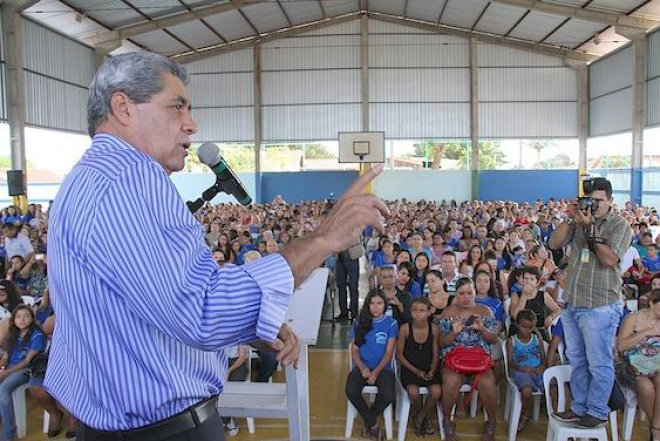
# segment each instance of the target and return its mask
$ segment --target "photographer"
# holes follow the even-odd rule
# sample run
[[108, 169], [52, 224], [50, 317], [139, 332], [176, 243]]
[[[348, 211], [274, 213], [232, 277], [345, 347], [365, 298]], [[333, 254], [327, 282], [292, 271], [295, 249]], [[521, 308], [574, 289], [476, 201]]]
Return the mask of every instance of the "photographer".
[[566, 307], [562, 315], [566, 346], [566, 354], [572, 367], [571, 389], [573, 397], [572, 409], [554, 415], [560, 421], [575, 422], [581, 427], [590, 428], [604, 426], [610, 412], [608, 404], [615, 376], [612, 351], [615, 334], [622, 312], [620, 263], [632, 239], [632, 231], [626, 220], [612, 210], [612, 187], [610, 182], [602, 177], [583, 181], [585, 197], [572, 202], [568, 207], [568, 219], [558, 226], [550, 238], [549, 247], [555, 250], [569, 245], [569, 261], [566, 271], [565, 294]]

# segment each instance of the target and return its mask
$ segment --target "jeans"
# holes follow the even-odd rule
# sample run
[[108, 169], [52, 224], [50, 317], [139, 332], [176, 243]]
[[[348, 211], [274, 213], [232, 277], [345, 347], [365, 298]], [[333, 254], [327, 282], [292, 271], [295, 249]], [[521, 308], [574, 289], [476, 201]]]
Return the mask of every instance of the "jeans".
[[615, 377], [613, 352], [615, 335], [622, 314], [623, 302], [617, 302], [612, 304], [597, 308], [591, 308], [567, 306], [562, 315], [562, 322], [564, 330], [566, 350], [566, 355], [572, 368], [571, 385], [571, 391], [573, 399], [572, 410], [578, 415], [588, 414], [601, 420], [607, 420], [610, 412], [608, 403], [612, 390]]
[[277, 354], [276, 353], [263, 350], [259, 350], [257, 351], [260, 362], [259, 361], [259, 366], [258, 373], [256, 378], [256, 382], [268, 382], [271, 377], [276, 370], [279, 363], [276, 359]]
[[22, 370], [15, 372], [7, 376], [0, 384], [0, 417], [2, 420], [2, 440], [5, 441], [13, 440], [15, 435], [14, 407], [12, 397], [12, 392], [20, 386], [27, 383], [29, 379], [29, 375], [26, 368]]
[[358, 313], [358, 303], [359, 295], [358, 291], [359, 273], [359, 260], [353, 260], [349, 258], [344, 259], [340, 258], [337, 263], [336, 272], [338, 291], [340, 314], [347, 316], [349, 312], [347, 286], [350, 293], [350, 313], [353, 318], [357, 317]]
[[378, 387], [378, 392], [375, 401], [370, 408], [361, 393], [363, 387], [367, 385], [367, 381], [363, 378], [359, 369], [355, 366], [349, 374], [346, 386], [346, 394], [348, 398], [365, 422], [365, 426], [370, 428], [376, 425], [378, 417], [388, 406], [394, 402], [395, 396], [395, 377], [393, 372], [386, 369], [380, 372], [374, 385]]

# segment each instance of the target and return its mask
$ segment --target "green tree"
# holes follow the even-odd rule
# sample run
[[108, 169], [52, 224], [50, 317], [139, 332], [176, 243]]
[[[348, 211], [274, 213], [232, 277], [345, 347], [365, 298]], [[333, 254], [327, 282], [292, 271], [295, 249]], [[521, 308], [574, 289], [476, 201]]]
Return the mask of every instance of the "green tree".
[[[414, 156], [419, 157], [424, 157], [428, 160], [433, 159], [438, 151], [438, 149], [442, 149], [442, 157], [448, 159], [457, 160], [460, 169], [469, 169], [471, 151], [470, 146], [470, 142], [465, 141], [459, 142], [455, 142], [441, 143], [428, 141], [414, 144]], [[485, 141], [479, 143], [479, 165], [480, 169], [495, 169], [505, 163], [505, 156], [501, 149], [500, 143], [496, 141]]]
[[[233, 171], [238, 172], [251, 171], [255, 171], [255, 165], [254, 150], [252, 145], [228, 144], [220, 145], [222, 155]], [[198, 150], [201, 144], [197, 143], [191, 145], [184, 169], [188, 172], [201, 173], [211, 172], [199, 159]]]
[[541, 169], [561, 169], [574, 168], [576, 165], [568, 155], [561, 153], [547, 160], [536, 163], [536, 168]]
[[556, 143], [554, 141], [542, 140], [533, 140], [531, 141], [524, 141], [524, 145], [531, 149], [536, 150], [537, 154], [537, 161], [534, 168], [541, 168], [541, 152], [545, 149], [549, 147], [556, 147]]
[[338, 157], [334, 153], [330, 152], [325, 145], [321, 144], [305, 144], [304, 148], [305, 150], [305, 157], [311, 159], [329, 159]]
[[[0, 156], [0, 169], [11, 169], [12, 167], [11, 161], [11, 157], [9, 156]], [[35, 164], [28, 160], [26, 164], [27, 169], [36, 169]]]

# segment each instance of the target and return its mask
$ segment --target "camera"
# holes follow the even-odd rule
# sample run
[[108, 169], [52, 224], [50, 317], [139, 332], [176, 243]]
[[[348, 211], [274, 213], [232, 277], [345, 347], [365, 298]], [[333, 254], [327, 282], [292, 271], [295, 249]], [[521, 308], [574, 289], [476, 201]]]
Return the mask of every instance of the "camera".
[[[589, 196], [579, 197], [577, 202], [578, 206], [578, 209], [584, 212], [590, 211], [594, 213], [598, 210], [599, 202], [598, 200], [595, 200]], [[594, 179], [590, 176], [586, 176], [582, 182], [582, 186], [583, 194], [587, 195], [591, 194], [594, 190]]]
[[592, 198], [588, 196], [584, 197], [578, 198], [577, 205], [578, 205], [578, 209], [585, 212], [590, 210], [594, 214], [598, 209], [599, 205], [599, 201]]

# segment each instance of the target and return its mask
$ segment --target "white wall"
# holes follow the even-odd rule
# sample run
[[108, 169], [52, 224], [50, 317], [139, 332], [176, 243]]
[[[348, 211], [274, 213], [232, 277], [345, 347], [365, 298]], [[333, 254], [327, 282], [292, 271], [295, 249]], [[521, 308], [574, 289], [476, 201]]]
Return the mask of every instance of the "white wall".
[[380, 197], [387, 200], [406, 198], [412, 201], [417, 201], [422, 199], [447, 200], [454, 199], [458, 202], [471, 199], [471, 172], [464, 170], [386, 170], [374, 181], [374, 192]]

